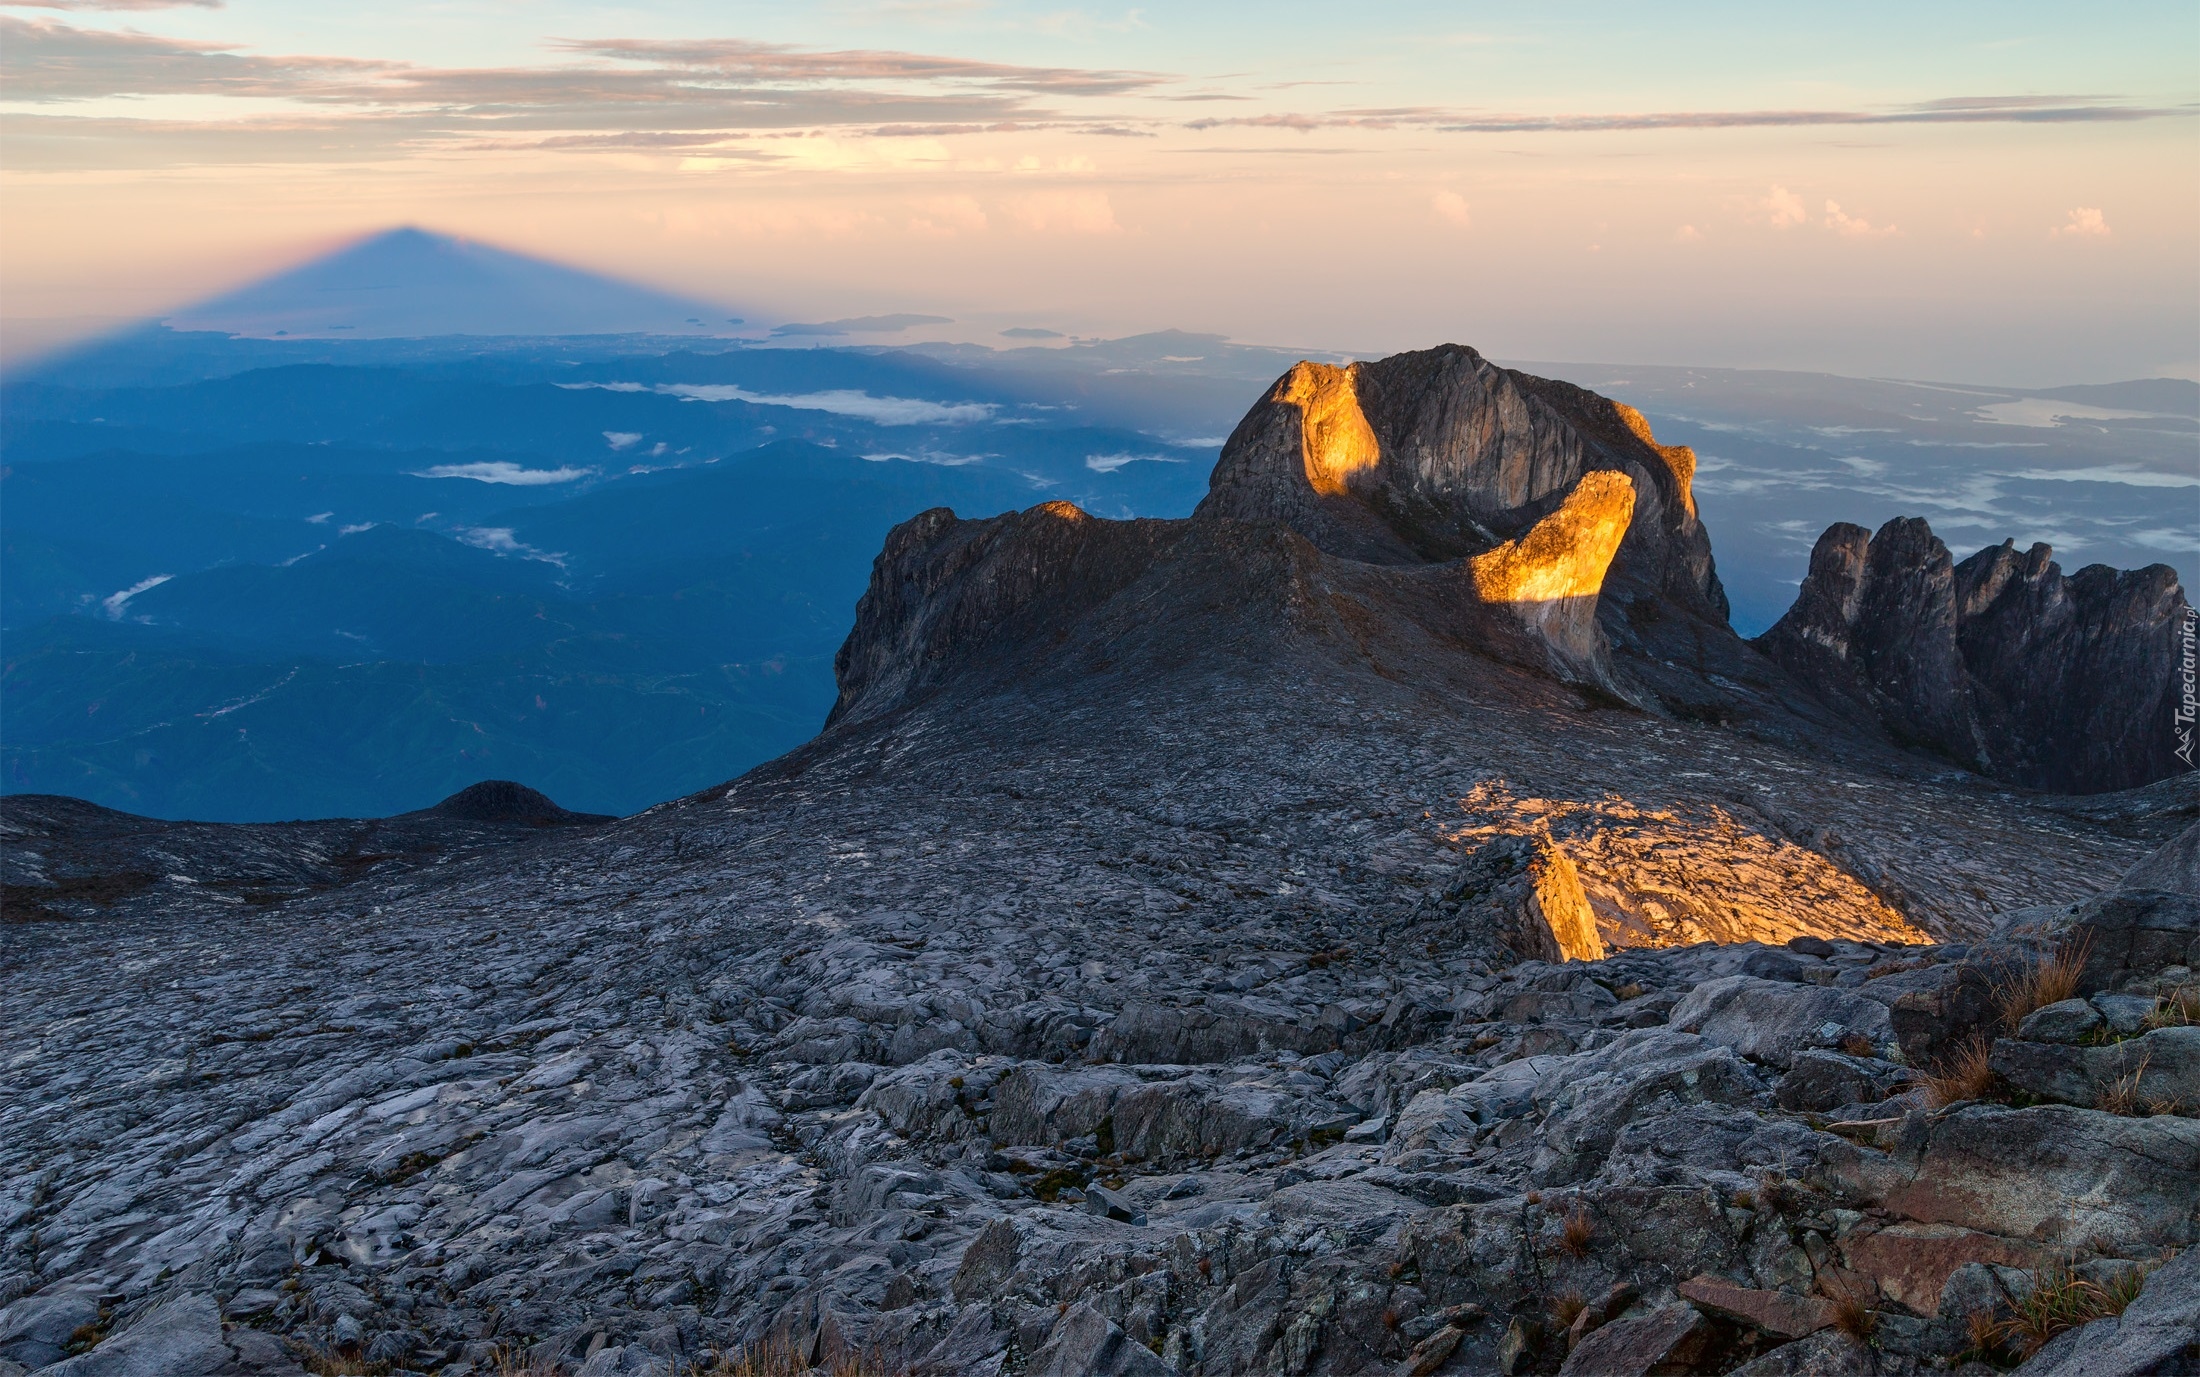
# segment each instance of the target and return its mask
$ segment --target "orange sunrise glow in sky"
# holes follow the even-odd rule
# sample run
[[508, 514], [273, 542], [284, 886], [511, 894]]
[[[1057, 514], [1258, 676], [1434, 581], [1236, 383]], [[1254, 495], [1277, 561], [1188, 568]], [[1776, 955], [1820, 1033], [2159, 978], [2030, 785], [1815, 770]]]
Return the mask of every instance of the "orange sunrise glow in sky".
[[2187, 4], [1726, 5], [1226, 4], [1080, 9], [977, 0], [889, 3], [610, 4], [432, 0], [343, 7], [284, 0], [44, 0], [0, 8], [6, 135], [0, 146], [0, 311], [16, 322], [153, 316], [388, 226], [415, 223], [784, 319], [912, 311], [948, 316], [972, 340], [1024, 325], [1089, 336], [1176, 327], [1287, 347], [1373, 353], [1456, 338], [1505, 358], [1689, 363], [2040, 384], [2196, 372], [2200, 323], [2200, 34]]

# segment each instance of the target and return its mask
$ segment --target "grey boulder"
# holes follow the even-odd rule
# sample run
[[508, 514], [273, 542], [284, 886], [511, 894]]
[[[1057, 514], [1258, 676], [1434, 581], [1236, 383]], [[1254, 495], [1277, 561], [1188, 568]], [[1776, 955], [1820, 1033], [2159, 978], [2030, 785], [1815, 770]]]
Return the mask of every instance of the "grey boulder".
[[1065, 1311], [1054, 1326], [1044, 1346], [1034, 1353], [1027, 1370], [1028, 1377], [1166, 1377], [1170, 1370], [1160, 1358], [1134, 1342], [1089, 1303], [1079, 1302]]
[[1839, 989], [1759, 979], [1741, 974], [1708, 981], [1696, 987], [1674, 1007], [1670, 1027], [1699, 1035], [1750, 1059], [1785, 1067], [1803, 1050], [1850, 1047], [1880, 1048], [1895, 1042], [1895, 1031], [1889, 1010], [1882, 1003]]
[[2127, 1109], [2142, 1113], [2200, 1107], [2200, 1027], [2161, 1028], [2120, 1042], [2087, 1047], [2004, 1039], [1994, 1043], [1990, 1063], [1994, 1071], [2015, 1087], [2039, 1097], [2088, 1108], [2108, 1107], [2112, 1096], [2125, 1100]]
[[214, 1301], [208, 1296], [184, 1296], [149, 1311], [124, 1331], [105, 1340], [90, 1351], [39, 1370], [42, 1377], [205, 1377], [227, 1365], [232, 1356], [222, 1337], [220, 1313]]
[[96, 1323], [99, 1316], [98, 1293], [83, 1287], [58, 1289], [20, 1299], [0, 1311], [0, 1358], [36, 1369], [58, 1361], [66, 1355], [68, 1344], [78, 1328]]
[[2047, 1005], [2026, 1016], [2019, 1025], [2018, 1036], [2025, 1041], [2045, 1043], [2075, 1043], [2101, 1026], [2101, 1014], [2086, 1000], [2070, 999]]

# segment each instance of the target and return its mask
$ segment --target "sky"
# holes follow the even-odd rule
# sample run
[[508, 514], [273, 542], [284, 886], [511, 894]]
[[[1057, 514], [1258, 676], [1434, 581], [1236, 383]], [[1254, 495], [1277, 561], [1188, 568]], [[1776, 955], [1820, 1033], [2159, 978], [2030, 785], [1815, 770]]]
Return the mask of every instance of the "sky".
[[986, 339], [1017, 325], [1090, 336], [1179, 327], [1264, 344], [1370, 355], [1454, 339], [1501, 358], [1763, 367], [2033, 385], [2200, 373], [2200, 12], [2190, 4], [1882, 3], [1201, 3], [1084, 9], [996, 0], [597, 4], [560, 1], [20, 0], [0, 11], [0, 315], [24, 321], [157, 315], [395, 224], [417, 224], [725, 303], [752, 318], [806, 319], [902, 312], [951, 317], [936, 333]]

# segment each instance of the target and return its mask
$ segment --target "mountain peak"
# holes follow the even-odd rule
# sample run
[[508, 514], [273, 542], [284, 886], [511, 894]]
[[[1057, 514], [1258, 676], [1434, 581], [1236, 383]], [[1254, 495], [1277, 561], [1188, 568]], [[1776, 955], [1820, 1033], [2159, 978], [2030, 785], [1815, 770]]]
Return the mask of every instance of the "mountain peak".
[[467, 239], [405, 225], [367, 236], [319, 258], [179, 311], [164, 322], [173, 329], [217, 331], [255, 337], [403, 338], [445, 335], [570, 335], [644, 333], [704, 336], [727, 333], [740, 317], [721, 304], [673, 294]]
[[1695, 455], [1685, 447], [1658, 445], [1641, 413], [1581, 388], [1500, 367], [1466, 346], [1451, 344], [1340, 367], [1303, 361], [1278, 380], [1229, 437], [1200, 510], [1201, 516], [1281, 520], [1328, 553], [1377, 564], [1408, 565], [1479, 555], [1524, 535], [1563, 504], [1588, 474], [1622, 474], [1632, 486], [1635, 505], [1610, 572], [1625, 601], [1664, 596], [1712, 620], [1724, 621], [1727, 609], [1691, 492]]

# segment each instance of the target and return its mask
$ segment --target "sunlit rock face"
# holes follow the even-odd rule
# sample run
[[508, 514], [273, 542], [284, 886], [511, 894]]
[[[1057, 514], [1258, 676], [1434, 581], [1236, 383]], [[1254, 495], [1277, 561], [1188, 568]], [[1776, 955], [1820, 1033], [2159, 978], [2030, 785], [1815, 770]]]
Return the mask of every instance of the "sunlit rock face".
[[2065, 577], [2043, 543], [2020, 554], [2009, 541], [1957, 563], [1923, 519], [1896, 518], [1874, 534], [1842, 522], [1820, 536], [1794, 607], [1754, 644], [1820, 692], [1864, 706], [1899, 740], [1929, 749], [1976, 771], [2029, 787], [2079, 793], [2129, 788], [2189, 769], [2178, 756], [2179, 665], [2189, 608], [2173, 570], [2160, 564], [2129, 572], [2096, 565]]
[[[1662, 804], [1610, 795], [1588, 800], [1523, 796], [1500, 781], [1478, 785], [1458, 801], [1463, 819], [1447, 828], [1450, 839], [1476, 856], [1515, 837], [1534, 836], [1565, 860], [1600, 950], [1753, 941], [1773, 943], [1829, 933], [1862, 940], [1908, 943], [1930, 940], [1927, 931], [1888, 902], [1918, 907], [1899, 883], [1829, 829], [1798, 842], [1779, 819], [1734, 800], [1673, 800]], [[1560, 936], [1560, 947], [1570, 953], [1589, 944]]]
[[1600, 960], [1607, 954], [1596, 916], [1584, 890], [1578, 868], [1545, 830], [1531, 829], [1488, 836], [1474, 843], [1464, 864], [1443, 887], [1442, 900], [1468, 920], [1465, 929], [1488, 934], [1520, 958], [1556, 963]]
[[1229, 437], [1197, 516], [1283, 520], [1328, 553], [1375, 563], [1409, 564], [1478, 555], [1522, 536], [1568, 499], [1585, 475], [1603, 471], [1625, 476], [1634, 494], [1632, 518], [1611, 561], [1609, 581], [1623, 603], [1660, 594], [1723, 620], [1727, 608], [1690, 490], [1695, 459], [1687, 448], [1658, 445], [1638, 412], [1578, 387], [1498, 367], [1465, 346], [1447, 345], [1341, 368], [1303, 362], [1276, 383]]
[[1475, 594], [1484, 602], [1510, 609], [1568, 662], [1580, 667], [1591, 663], [1598, 645], [1596, 605], [1609, 566], [1628, 529], [1635, 504], [1634, 485], [1625, 473], [1602, 471], [1583, 475], [1559, 507], [1520, 536], [1466, 561]]

